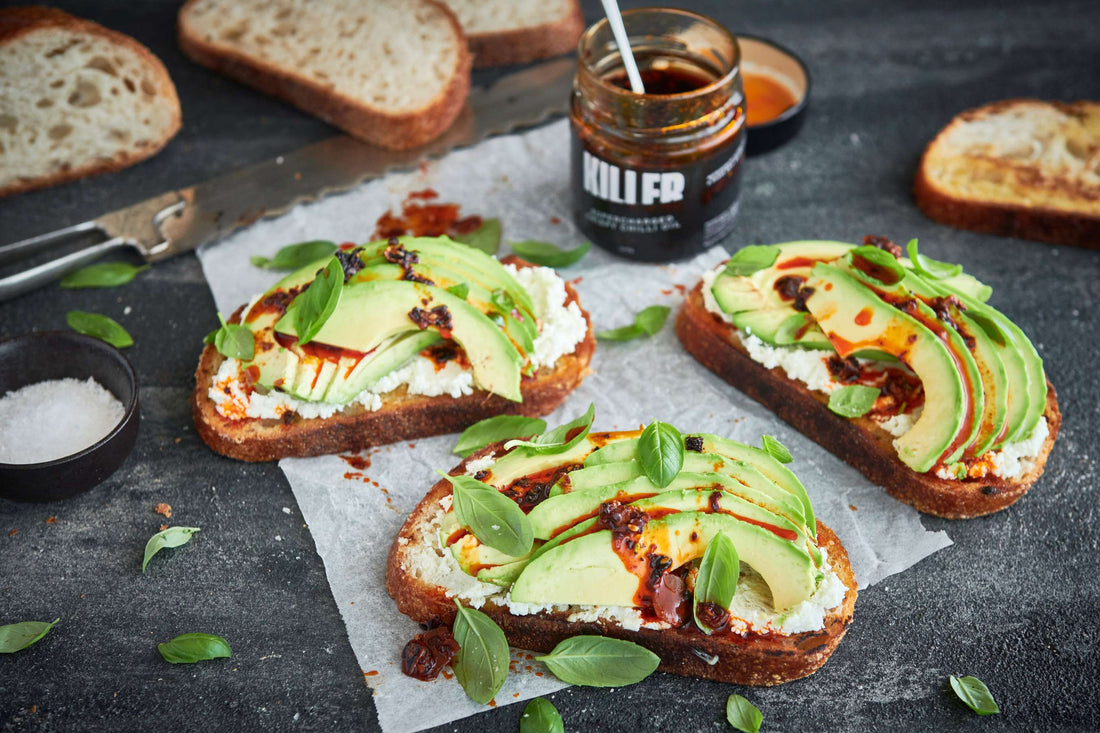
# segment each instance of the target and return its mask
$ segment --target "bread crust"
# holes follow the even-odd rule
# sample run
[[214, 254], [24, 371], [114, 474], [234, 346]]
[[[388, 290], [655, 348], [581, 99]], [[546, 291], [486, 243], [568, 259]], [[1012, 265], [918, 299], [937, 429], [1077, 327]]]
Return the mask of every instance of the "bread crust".
[[937, 185], [930, 173], [930, 162], [941, 139], [948, 135], [954, 125], [982, 116], [996, 114], [1020, 104], [1040, 104], [1054, 107], [1071, 114], [1075, 105], [1031, 99], [1014, 99], [1000, 101], [961, 113], [951, 120], [925, 148], [913, 185], [913, 194], [918, 207], [930, 218], [944, 225], [991, 234], [1087, 248], [1100, 248], [1100, 218], [1086, 214], [1037, 206], [986, 201], [959, 197]]
[[453, 12], [438, 0], [424, 0], [445, 14], [459, 41], [458, 63], [444, 90], [422, 109], [407, 113], [393, 113], [366, 105], [309, 78], [281, 69], [230, 47], [207, 42], [190, 28], [188, 10], [199, 0], [188, 0], [180, 9], [178, 17], [178, 42], [183, 52], [195, 62], [291, 104], [336, 126], [368, 143], [395, 150], [415, 148], [437, 137], [448, 129], [461, 112], [470, 89], [471, 56], [465, 42], [465, 36]]
[[98, 36], [134, 52], [152, 69], [158, 96], [167, 98], [174, 108], [172, 123], [164, 136], [138, 152], [123, 150], [110, 159], [100, 159], [83, 166], [72, 168], [29, 180], [18, 180], [0, 187], [0, 198], [42, 188], [46, 188], [102, 173], [115, 172], [154, 156], [177, 134], [183, 123], [178, 96], [172, 80], [160, 59], [136, 39], [88, 20], [76, 17], [57, 9], [43, 6], [19, 6], [0, 10], [0, 45], [9, 43], [23, 36], [43, 30], [60, 29], [74, 33]]
[[944, 480], [931, 473], [918, 474], [901, 462], [893, 446], [894, 437], [868, 417], [850, 419], [839, 416], [828, 409], [828, 396], [810, 390], [802, 383], [788, 378], [781, 367], [769, 369], [753, 360], [734, 334], [735, 328], [705, 309], [701, 282], [687, 296], [676, 320], [676, 330], [683, 347], [701, 363], [729, 383], [770, 409], [785, 421], [858, 470], [893, 496], [923, 512], [950, 519], [972, 518], [997, 512], [1011, 505], [1027, 492], [1042, 473], [1061, 425], [1061, 416], [1055, 391], [1049, 380], [1045, 414], [1050, 432], [1031, 471], [1018, 479], [1005, 479], [991, 475], [980, 479]]
[[[627, 630], [605, 619], [594, 622], [569, 622], [567, 612], [542, 612], [525, 616], [514, 616], [504, 607], [488, 602], [480, 608], [500, 626], [513, 647], [548, 653], [559, 641], [581, 634], [596, 634], [634, 641], [660, 656], [660, 671], [742, 685], [772, 686], [810, 675], [825, 663], [840, 642], [852, 620], [857, 591], [856, 581], [845, 550], [831, 529], [817, 521], [818, 544], [827, 550], [830, 563], [847, 590], [843, 602], [827, 613], [823, 630], [786, 636], [775, 634], [750, 634], [744, 637], [732, 634], [705, 635], [693, 628]], [[457, 611], [445, 588], [428, 583], [407, 570], [408, 551], [419, 543], [438, 541], [427, 529], [443, 498], [451, 494], [451, 485], [443, 479], [435, 484], [407, 519], [393, 543], [387, 561], [386, 586], [398, 609], [415, 621], [452, 624]], [[498, 443], [470, 456], [449, 473], [463, 473], [467, 462], [494, 452]], [[714, 665], [708, 664], [700, 654], [718, 659]]]
[[[595, 339], [589, 314], [581, 306], [575, 289], [566, 282], [566, 304], [576, 302], [588, 325], [587, 333], [573, 353], [561, 357], [552, 369], [544, 367], [531, 377], [523, 377], [521, 383], [522, 403], [513, 402], [500, 396], [479, 390], [456, 399], [448, 395], [432, 397], [406, 394], [404, 387], [386, 396], [380, 409], [371, 413], [358, 404], [328, 418], [296, 419], [290, 422], [273, 419], [232, 420], [221, 415], [207, 393], [224, 358], [212, 345], [204, 348], [196, 373], [196, 386], [192, 394], [192, 412], [198, 435], [217, 453], [243, 461], [256, 462], [360, 450], [372, 446], [460, 431], [474, 422], [499, 414], [516, 414], [534, 417], [548, 414], [558, 407], [589, 373], [588, 367], [595, 349]], [[515, 257], [504, 260], [518, 266], [533, 266]], [[230, 320], [239, 322], [240, 308]]]
[[565, 54], [573, 51], [584, 28], [584, 19], [579, 2], [573, 1], [569, 13], [557, 22], [504, 31], [467, 35], [475, 69], [528, 63], [537, 60]]

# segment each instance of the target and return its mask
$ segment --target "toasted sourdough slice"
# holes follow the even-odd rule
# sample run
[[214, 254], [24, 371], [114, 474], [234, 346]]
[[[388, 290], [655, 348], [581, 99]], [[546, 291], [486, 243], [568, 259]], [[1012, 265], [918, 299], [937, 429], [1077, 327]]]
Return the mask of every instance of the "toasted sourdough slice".
[[1082, 101], [1067, 104], [1029, 99], [998, 101], [957, 115], [927, 146], [915, 179], [914, 193], [918, 206], [933, 220], [955, 227], [1074, 246], [1100, 247], [1100, 102]]
[[535, 60], [573, 52], [584, 27], [584, 19], [578, 0], [444, 0], [457, 16], [468, 38], [475, 68], [527, 63]]
[[828, 395], [809, 390], [803, 383], [789, 378], [781, 367], [770, 369], [754, 361], [734, 334], [736, 329], [705, 309], [700, 282], [688, 295], [676, 321], [676, 332], [685, 349], [706, 367], [777, 414], [782, 419], [860, 471], [873, 482], [885, 488], [891, 495], [923, 512], [951, 519], [978, 517], [1004, 509], [1025, 494], [1042, 473], [1061, 424], [1061, 417], [1054, 388], [1047, 380], [1047, 404], [1043, 414], [1048, 423], [1049, 433], [1030, 471], [1016, 479], [1005, 479], [991, 474], [981, 479], [947, 480], [930, 473], [918, 474], [901, 462], [893, 445], [894, 437], [868, 416], [851, 419], [834, 414], [828, 407]]
[[[199, 435], [215, 452], [240, 460], [256, 462], [358, 450], [371, 446], [460, 431], [474, 422], [500, 414], [545, 415], [557, 408], [588, 374], [588, 367], [595, 349], [595, 342], [589, 314], [581, 308], [589, 329], [573, 353], [562, 356], [552, 368], [544, 367], [521, 382], [522, 402], [512, 402], [500, 396], [479, 390], [463, 397], [410, 395], [404, 386], [384, 396], [381, 408], [372, 412], [357, 403], [330, 417], [302, 419], [292, 413], [290, 419], [229, 419], [220, 414], [207, 393], [224, 358], [212, 345], [205, 346], [196, 373], [196, 386], [192, 396], [192, 413]], [[579, 301], [576, 291], [566, 282], [566, 304]], [[243, 305], [229, 321], [238, 323]], [[509, 261], [521, 266], [528, 264], [515, 258]]]
[[[690, 626], [666, 629], [642, 628], [633, 631], [604, 618], [589, 622], [569, 622], [570, 611], [543, 610], [529, 615], [513, 615], [507, 608], [488, 600], [479, 608], [502, 628], [511, 646], [546, 653], [564, 639], [581, 634], [596, 634], [628, 640], [650, 649], [662, 659], [658, 670], [674, 674], [753, 686], [772, 686], [811, 675], [827, 661], [845, 634], [852, 619], [857, 592], [856, 583], [845, 549], [831, 529], [817, 520], [817, 545], [827, 551], [829, 562], [846, 589], [843, 602], [826, 613], [822, 630], [788, 635], [750, 633], [744, 637], [731, 634], [706, 635]], [[449, 481], [443, 480], [436, 483], [407, 519], [393, 543], [387, 562], [386, 587], [400, 611], [419, 623], [439, 622], [451, 625], [457, 611], [449, 589], [425, 580], [414, 556], [417, 549], [438, 544], [432, 521], [440, 509], [440, 501], [453, 493]], [[471, 455], [449, 473], [456, 475], [465, 473], [467, 463], [493, 454], [500, 444], [493, 444]]]
[[30, 6], [0, 9], [0, 197], [45, 187], [100, 173], [118, 170], [154, 155], [178, 132], [181, 122], [180, 104], [172, 81], [160, 60], [135, 39], [52, 8]]
[[322, 3], [300, 3], [289, 0], [188, 0], [179, 11], [178, 37], [181, 48], [194, 61], [286, 101], [337, 126], [367, 142], [393, 149], [414, 148], [438, 136], [450, 126], [462, 109], [470, 86], [470, 56], [463, 32], [452, 12], [434, 0], [328, 0]]

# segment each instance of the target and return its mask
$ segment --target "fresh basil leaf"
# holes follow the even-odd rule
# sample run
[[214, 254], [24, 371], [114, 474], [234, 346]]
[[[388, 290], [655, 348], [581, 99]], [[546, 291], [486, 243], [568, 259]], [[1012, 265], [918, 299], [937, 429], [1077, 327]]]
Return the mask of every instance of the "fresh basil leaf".
[[495, 255], [499, 249], [501, 241], [501, 225], [499, 219], [484, 219], [478, 229], [468, 233], [454, 236], [453, 240], [478, 249], [490, 255]]
[[535, 698], [528, 703], [521, 717], [519, 729], [520, 733], [564, 733], [564, 723], [560, 714], [551, 702], [544, 698]]
[[762, 437], [762, 444], [763, 450], [781, 463], [787, 464], [793, 462], [793, 457], [787, 448], [777, 439], [765, 433]]
[[521, 242], [515, 242], [511, 244], [512, 250], [518, 255], [524, 259], [535, 264], [549, 267], [562, 268], [570, 266], [580, 261], [590, 251], [591, 243], [585, 242], [577, 247], [570, 250], [564, 250], [552, 244], [540, 241], [528, 240]]
[[758, 733], [763, 719], [761, 711], [745, 698], [736, 694], [731, 694], [728, 699], [726, 709], [728, 723], [735, 729], [744, 733]]
[[468, 476], [451, 476], [442, 471], [436, 471], [452, 484], [453, 494], [453, 508], [459, 521], [468, 528], [480, 542], [512, 557], [522, 557], [531, 551], [534, 538], [532, 526], [527, 516], [516, 503], [501, 493], [496, 488]]
[[623, 342], [633, 340], [647, 334], [636, 324], [630, 324], [630, 325], [598, 332], [595, 334], [597, 339], [602, 340]]
[[829, 397], [828, 408], [836, 414], [850, 418], [860, 417], [867, 413], [873, 406], [880, 393], [878, 388], [861, 385], [847, 385], [832, 392]]
[[566, 639], [558, 644], [549, 655], [534, 657], [538, 661], [543, 662], [559, 680], [575, 685], [599, 687], [620, 687], [638, 682], [649, 676], [660, 665], [660, 658], [650, 650], [628, 641], [598, 636], [582, 635]]
[[[891, 253], [873, 246], [861, 246], [853, 249], [847, 255], [848, 261], [862, 273], [872, 279], [887, 285], [893, 285], [905, 278], [906, 270]], [[868, 262], [875, 267], [890, 273], [890, 280], [886, 281], [872, 274], [855, 264], [855, 260], [857, 257]]]
[[[532, 441], [512, 440], [505, 444], [505, 448], [509, 450], [518, 447], [524, 447], [531, 455], [540, 455], [562, 453], [572, 448], [587, 436], [593, 422], [595, 412], [594, 403], [590, 403], [588, 410], [580, 417], [570, 422], [538, 435]], [[576, 434], [570, 437], [571, 432]]]
[[812, 318], [808, 313], [794, 313], [786, 318], [780, 325], [776, 332], [774, 339], [777, 345], [788, 345], [796, 343], [801, 336], [805, 333]]
[[125, 262], [107, 262], [88, 266], [67, 275], [60, 281], [60, 287], [67, 289], [96, 288], [107, 288], [119, 286], [128, 283], [139, 273], [147, 269], [150, 265], [135, 266]]
[[773, 245], [747, 245], [733, 255], [726, 265], [725, 273], [734, 276], [748, 276], [760, 270], [771, 267], [776, 261], [780, 250]]
[[247, 361], [251, 360], [255, 354], [255, 338], [253, 332], [248, 328], [240, 324], [228, 324], [219, 311], [218, 316], [222, 326], [213, 333], [213, 344], [218, 352], [226, 357]]
[[651, 482], [661, 488], [668, 486], [678, 475], [683, 465], [685, 447], [683, 435], [673, 425], [655, 420], [643, 430], [638, 443], [639, 458], [644, 472]]
[[475, 609], [464, 607], [455, 600], [458, 609], [453, 628], [453, 636], [460, 647], [451, 664], [455, 677], [470, 699], [482, 704], [489, 704], [502, 686], [509, 672], [510, 654], [509, 647], [503, 631], [485, 614]]
[[920, 254], [918, 250], [918, 239], [911, 239], [907, 245], [907, 253], [912, 264], [913, 270], [919, 275], [932, 280], [941, 280], [959, 275], [963, 269], [962, 265], [941, 262]]
[[699, 605], [703, 603], [712, 603], [728, 611], [736, 590], [739, 574], [739, 557], [733, 542], [727, 535], [718, 532], [708, 543], [699, 566], [694, 592], [693, 611], [695, 622], [703, 632], [709, 635], [714, 631], [700, 619]]
[[146, 544], [142, 566], [142, 572], [144, 573], [148, 564], [153, 557], [163, 549], [179, 547], [189, 542], [193, 534], [199, 532], [201, 528], [193, 527], [182, 527], [178, 526], [168, 528], [153, 535]]
[[257, 267], [275, 270], [295, 270], [333, 254], [337, 250], [337, 246], [334, 242], [325, 240], [312, 240], [288, 245], [281, 248], [273, 258], [254, 256], [250, 258], [251, 263]]
[[1000, 709], [986, 685], [976, 677], [968, 676], [957, 678], [953, 674], [950, 678], [950, 685], [957, 696], [978, 715], [987, 715], [1000, 713]]
[[979, 311], [970, 310], [965, 314], [984, 331], [989, 338], [1002, 347], [1006, 346], [1008, 339], [998, 323], [996, 321]]
[[[205, 336], [203, 340], [205, 344], [210, 345], [214, 345], [218, 334], [220, 331], [220, 327], [210, 332]], [[219, 315], [220, 318], [220, 312]]]
[[504, 289], [495, 289], [491, 295], [491, 301], [494, 307], [502, 314], [509, 314], [517, 308], [514, 300], [510, 294]]
[[56, 619], [52, 622], [27, 621], [0, 626], [0, 653], [10, 654], [26, 649], [44, 637], [60, 619]]
[[130, 334], [116, 321], [104, 315], [80, 311], [69, 311], [66, 315], [66, 321], [70, 328], [79, 333], [100, 339], [119, 349], [129, 347], [134, 343]]
[[309, 343], [320, 330], [336, 308], [341, 296], [344, 283], [343, 266], [334, 256], [319, 273], [308, 287], [296, 297], [294, 303], [296, 307], [294, 323], [299, 346]]
[[470, 289], [468, 283], [462, 282], [447, 288], [447, 291], [464, 301], [468, 296]]
[[614, 341], [627, 341], [643, 336], [652, 336], [659, 332], [664, 325], [670, 312], [670, 308], [662, 305], [654, 305], [646, 308], [635, 315], [634, 324], [596, 333], [598, 339]]
[[452, 452], [465, 457], [477, 450], [492, 443], [522, 436], [530, 436], [543, 433], [547, 425], [545, 420], [518, 415], [500, 415], [479, 421], [468, 427], [461, 435]]
[[168, 642], [158, 644], [157, 648], [163, 658], [168, 662], [174, 664], [194, 663], [219, 658], [230, 658], [232, 653], [228, 642], [221, 636], [205, 633], [186, 633], [178, 636]]

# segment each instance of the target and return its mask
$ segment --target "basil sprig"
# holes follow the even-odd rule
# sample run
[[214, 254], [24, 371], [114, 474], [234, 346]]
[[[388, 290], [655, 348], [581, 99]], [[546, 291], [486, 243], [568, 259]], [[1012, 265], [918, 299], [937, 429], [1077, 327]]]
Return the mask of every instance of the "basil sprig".
[[496, 255], [501, 242], [501, 225], [499, 219], [493, 218], [483, 220], [481, 226], [471, 232], [454, 236], [453, 240], [478, 249], [490, 255]]
[[771, 267], [776, 261], [780, 250], [773, 245], [747, 245], [734, 254], [728, 262], [724, 271], [727, 274], [734, 276], [748, 276], [760, 270]]
[[651, 482], [661, 488], [668, 486], [680, 472], [684, 461], [685, 443], [682, 435], [673, 425], [655, 420], [643, 430], [638, 443], [639, 458], [644, 472]]
[[758, 733], [763, 719], [761, 711], [744, 697], [732, 693], [727, 700], [726, 712], [728, 723], [735, 729], [744, 733]]
[[168, 548], [175, 548], [187, 544], [195, 533], [199, 532], [201, 528], [176, 526], [170, 527], [155, 534], [148, 540], [145, 548], [142, 566], [142, 573], [144, 573], [151, 559], [163, 549]]
[[462, 282], [447, 288], [447, 291], [464, 301], [468, 296], [470, 288], [468, 283]]
[[461, 648], [451, 662], [455, 677], [470, 699], [482, 704], [489, 704], [502, 686], [509, 672], [510, 654], [508, 644], [503, 631], [485, 614], [475, 609], [464, 607], [456, 601], [458, 608], [452, 634]]
[[728, 611], [735, 593], [739, 576], [739, 557], [733, 542], [728, 536], [719, 531], [708, 543], [700, 563], [694, 591], [693, 612], [696, 623], [703, 632], [710, 635], [714, 630], [701, 621], [699, 614], [699, 604], [710, 602]]
[[599, 332], [595, 335], [600, 339], [614, 341], [627, 341], [643, 336], [652, 336], [659, 332], [663, 327], [670, 312], [670, 307], [661, 305], [654, 305], [646, 308], [635, 315], [633, 324], [626, 326]]
[[163, 658], [168, 662], [174, 664], [194, 663], [219, 658], [230, 658], [232, 653], [228, 642], [221, 636], [205, 633], [184, 633], [167, 642], [158, 644], [157, 648]]
[[560, 714], [551, 702], [544, 698], [535, 698], [528, 703], [521, 717], [519, 729], [520, 733], [564, 733], [564, 723]]
[[334, 242], [326, 240], [313, 240], [288, 245], [283, 247], [271, 258], [260, 256], [253, 256], [249, 259], [253, 265], [264, 269], [279, 270], [294, 270], [298, 269], [332, 254], [338, 248]]
[[471, 477], [462, 475], [452, 476], [440, 471], [436, 471], [452, 484], [453, 494], [453, 508], [459, 521], [470, 530], [480, 542], [510, 556], [520, 557], [531, 552], [534, 538], [532, 526], [527, 516], [518, 505], [495, 488]]
[[912, 264], [913, 270], [919, 275], [932, 280], [941, 280], [959, 275], [963, 269], [962, 265], [941, 262], [920, 254], [918, 250], [918, 239], [911, 239], [907, 245], [907, 253]]
[[321, 329], [336, 308], [339, 302], [344, 283], [343, 267], [339, 259], [333, 257], [305, 290], [295, 298], [294, 328], [298, 338], [298, 345], [304, 345], [310, 342]]
[[519, 242], [513, 242], [511, 246], [513, 251], [522, 258], [535, 264], [549, 267], [562, 268], [570, 266], [580, 261], [588, 252], [591, 246], [591, 242], [585, 242], [577, 247], [570, 250], [564, 250], [550, 243], [531, 240]]
[[856, 257], [860, 257], [873, 265], [890, 273], [891, 280], [885, 281], [872, 275], [857, 267], [863, 275], [885, 285], [892, 285], [904, 279], [906, 273], [905, 269], [892, 254], [879, 248], [867, 245], [854, 248], [847, 255], [849, 262], [854, 263]]
[[596, 687], [618, 687], [636, 683], [648, 677], [660, 665], [660, 657], [647, 649], [628, 641], [600, 636], [582, 635], [566, 639], [558, 644], [549, 655], [535, 657], [537, 661], [543, 662], [557, 678], [569, 684]]
[[828, 408], [836, 414], [850, 418], [860, 417], [867, 413], [873, 406], [880, 393], [880, 389], [863, 385], [847, 385], [832, 392], [829, 397]]
[[[522, 446], [530, 455], [541, 455], [562, 453], [572, 448], [586, 437], [594, 420], [594, 402], [590, 404], [584, 415], [570, 422], [537, 436], [532, 441], [512, 440], [505, 444], [505, 448], [510, 449]], [[571, 439], [569, 435], [574, 431], [578, 431]]]
[[17, 652], [27, 648], [43, 638], [61, 619], [56, 619], [52, 622], [27, 621], [0, 626], [0, 653], [8, 654]]
[[104, 315], [74, 310], [66, 313], [66, 321], [70, 328], [79, 333], [100, 339], [119, 349], [129, 347], [134, 343], [130, 334], [116, 321]]
[[950, 685], [957, 696], [978, 715], [987, 715], [1000, 713], [1000, 709], [988, 688], [980, 679], [972, 676], [965, 676], [960, 678], [950, 675]]
[[793, 457], [787, 448], [777, 439], [770, 435], [764, 434], [762, 437], [762, 449], [781, 463], [787, 464], [793, 462]]
[[109, 262], [90, 265], [80, 269], [65, 276], [60, 283], [60, 287], [66, 289], [101, 288], [108, 288], [120, 286], [129, 282], [139, 273], [147, 269], [150, 265], [135, 266], [125, 262]]
[[547, 425], [545, 420], [518, 415], [499, 415], [482, 420], [468, 427], [461, 435], [452, 452], [465, 457], [492, 443], [522, 436], [529, 436], [543, 433]]
[[225, 357], [248, 361], [255, 356], [255, 338], [253, 332], [246, 326], [239, 324], [228, 324], [220, 312], [216, 313], [222, 326], [210, 333], [204, 338], [205, 343], [214, 345], [217, 351]]

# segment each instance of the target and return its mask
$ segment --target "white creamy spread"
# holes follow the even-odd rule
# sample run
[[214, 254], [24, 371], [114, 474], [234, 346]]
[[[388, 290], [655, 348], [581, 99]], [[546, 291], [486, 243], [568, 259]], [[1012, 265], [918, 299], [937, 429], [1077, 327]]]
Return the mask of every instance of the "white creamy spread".
[[488, 470], [491, 466], [495, 464], [495, 459], [491, 454], [480, 458], [469, 461], [466, 466], [466, 474], [472, 476], [484, 470]]

